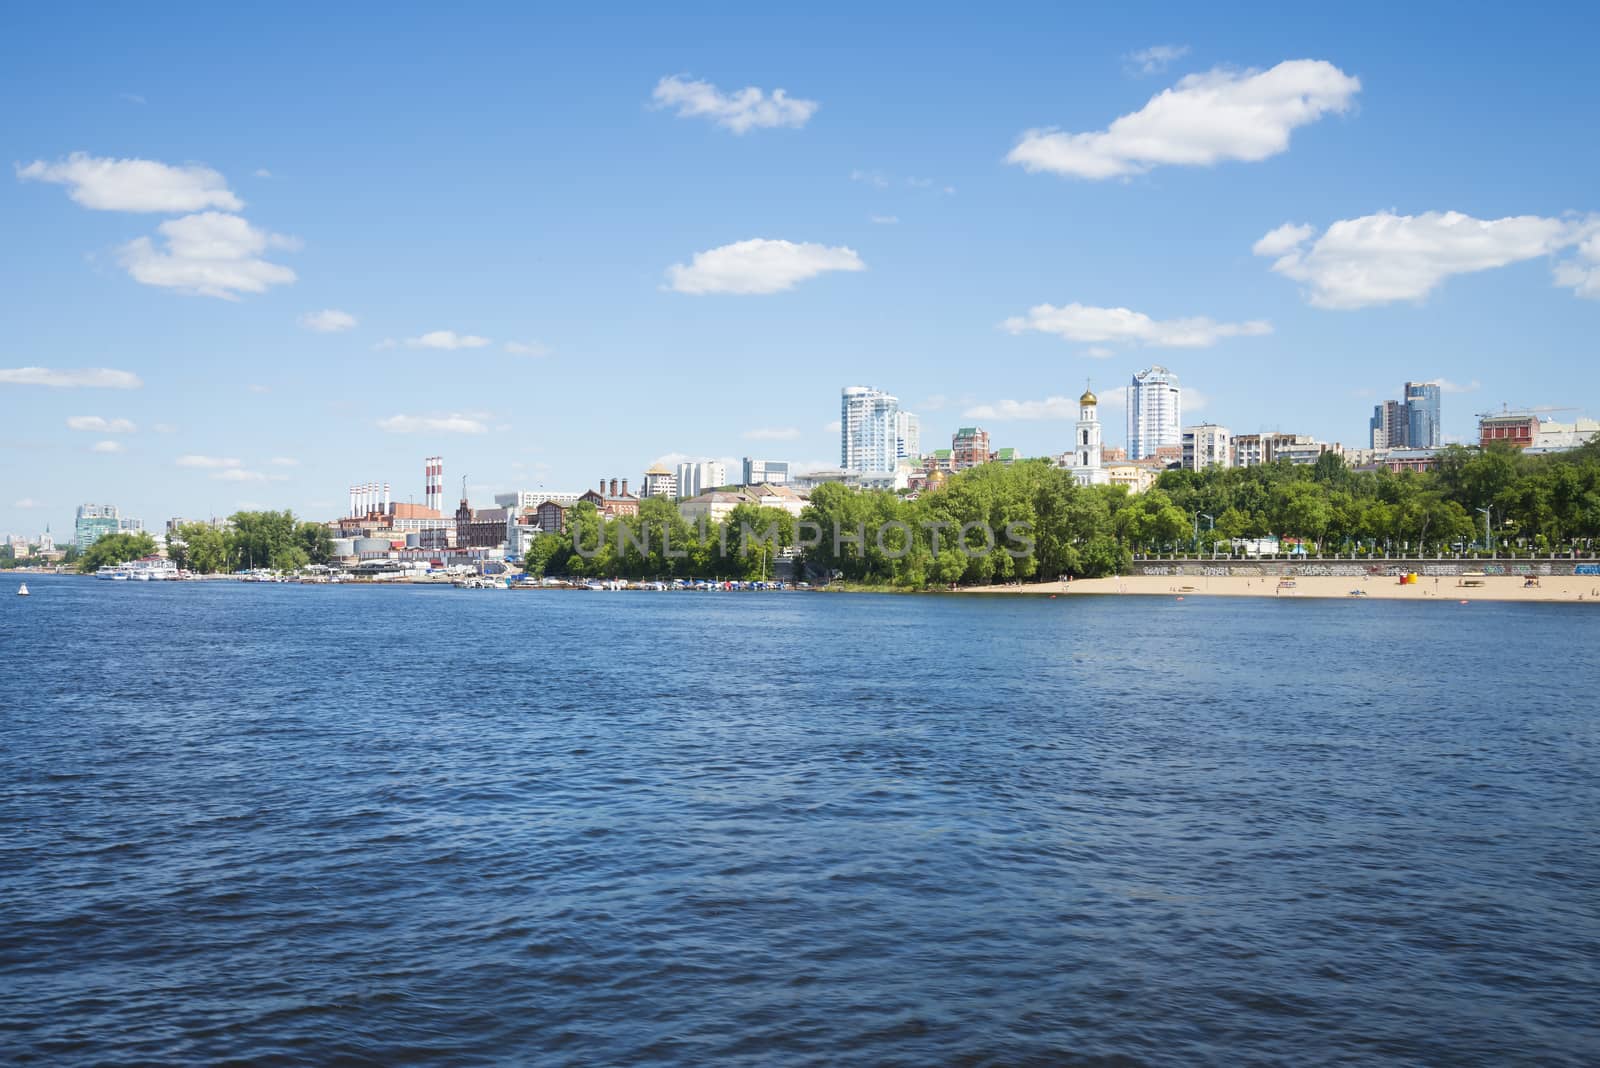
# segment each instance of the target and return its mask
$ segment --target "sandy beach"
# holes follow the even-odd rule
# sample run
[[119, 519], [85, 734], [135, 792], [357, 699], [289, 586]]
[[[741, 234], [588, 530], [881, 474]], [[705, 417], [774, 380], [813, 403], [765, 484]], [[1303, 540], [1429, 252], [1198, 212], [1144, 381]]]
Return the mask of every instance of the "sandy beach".
[[1018, 585], [971, 587], [961, 592], [987, 594], [1201, 596], [1347, 598], [1459, 601], [1510, 601], [1600, 604], [1600, 576], [1541, 576], [1536, 586], [1527, 586], [1522, 575], [1459, 578], [1455, 576], [1420, 577], [1416, 583], [1403, 585], [1393, 576], [1342, 577], [1300, 577], [1282, 580], [1275, 577], [1126, 576]]

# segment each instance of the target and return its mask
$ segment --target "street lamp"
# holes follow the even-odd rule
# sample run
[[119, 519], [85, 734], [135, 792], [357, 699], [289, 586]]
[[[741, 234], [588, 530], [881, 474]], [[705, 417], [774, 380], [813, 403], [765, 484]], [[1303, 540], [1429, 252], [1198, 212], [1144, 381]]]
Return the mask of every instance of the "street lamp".
[[[1208, 521], [1208, 530], [1214, 534], [1214, 517], [1205, 513], [1198, 513], [1196, 518], [1206, 518]], [[1216, 553], [1215, 540], [1213, 535], [1212, 540], [1213, 549], [1212, 558], [1215, 559]]]
[[1485, 551], [1492, 553], [1491, 507], [1477, 508], [1476, 510], [1485, 515]]

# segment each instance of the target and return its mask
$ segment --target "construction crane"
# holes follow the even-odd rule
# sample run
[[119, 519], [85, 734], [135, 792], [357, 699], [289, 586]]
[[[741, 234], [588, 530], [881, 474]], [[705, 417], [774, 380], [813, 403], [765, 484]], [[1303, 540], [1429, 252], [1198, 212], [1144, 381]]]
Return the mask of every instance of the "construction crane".
[[1537, 414], [1548, 413], [1582, 411], [1583, 409], [1575, 407], [1547, 406], [1519, 408], [1511, 409], [1508, 404], [1502, 401], [1502, 409], [1498, 411], [1490, 411], [1473, 413], [1477, 419], [1483, 419], [1499, 417], [1509, 415]]

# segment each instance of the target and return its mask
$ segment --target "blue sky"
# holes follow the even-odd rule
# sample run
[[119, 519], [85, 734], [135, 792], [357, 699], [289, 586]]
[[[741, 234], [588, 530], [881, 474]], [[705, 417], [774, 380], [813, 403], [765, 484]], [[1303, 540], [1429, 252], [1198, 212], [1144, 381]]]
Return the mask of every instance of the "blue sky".
[[[754, 16], [739, 7], [559, 14], [523, 8], [277, 6], [267, 15], [202, 8], [7, 12], [0, 41], [7, 174], [1, 183], [0, 530], [66, 529], [79, 501], [113, 502], [149, 523], [268, 505], [323, 519], [342, 513], [351, 482], [388, 479], [399, 499], [420, 498], [422, 458], [444, 455], [450, 501], [467, 474], [475, 505], [511, 488], [579, 489], [672, 455], [836, 462], [838, 388], [861, 383], [893, 391], [922, 416], [925, 449], [972, 421], [1029, 455], [1062, 450], [1070, 404], [1088, 377], [1108, 400], [1108, 443], [1122, 442], [1116, 387], [1153, 362], [1181, 375], [1193, 420], [1361, 443], [1371, 405], [1411, 378], [1446, 379], [1445, 432], [1470, 438], [1474, 411], [1503, 402], [1597, 409], [1600, 274], [1592, 11], [1365, 7], [1288, 19], [1278, 7], [1085, 11], [1020, 5], [981, 19], [970, 5], [807, 8], [802, 15]], [[335, 332], [308, 329], [305, 317], [334, 309], [355, 322]]]

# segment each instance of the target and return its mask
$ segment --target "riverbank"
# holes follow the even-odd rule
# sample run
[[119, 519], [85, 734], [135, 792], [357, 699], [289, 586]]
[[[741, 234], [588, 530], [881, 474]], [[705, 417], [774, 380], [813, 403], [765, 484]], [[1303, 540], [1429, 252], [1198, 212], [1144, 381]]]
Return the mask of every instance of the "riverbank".
[[1279, 579], [1274, 577], [1206, 576], [1125, 576], [1018, 585], [968, 587], [959, 592], [970, 594], [1101, 595], [1356, 598], [1395, 600], [1471, 600], [1577, 603], [1600, 603], [1600, 578], [1593, 576], [1540, 576], [1537, 585], [1528, 586], [1523, 576], [1426, 577], [1403, 585], [1393, 576], [1338, 577], [1324, 576]]

